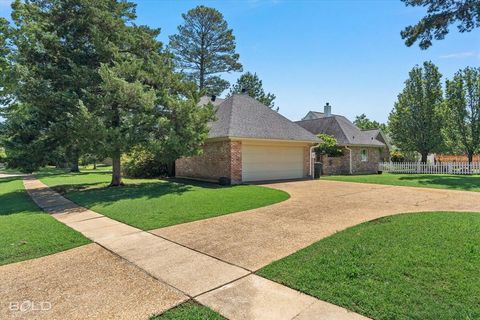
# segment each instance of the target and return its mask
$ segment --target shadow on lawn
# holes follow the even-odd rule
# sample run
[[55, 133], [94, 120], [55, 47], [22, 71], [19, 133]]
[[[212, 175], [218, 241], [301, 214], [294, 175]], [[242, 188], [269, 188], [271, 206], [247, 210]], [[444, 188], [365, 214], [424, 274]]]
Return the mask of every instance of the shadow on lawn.
[[463, 190], [471, 190], [480, 189], [480, 176], [473, 176], [451, 175], [447, 176], [437, 175], [414, 175], [410, 176], [400, 177], [399, 180], [410, 181], [416, 181], [418, 184], [426, 186], [426, 187], [434, 185], [445, 186], [449, 188]]
[[208, 189], [215, 189], [236, 188], [228, 186], [221, 186], [211, 183], [199, 182], [181, 179], [166, 179], [149, 182], [140, 182], [135, 183], [135, 180], [130, 180], [124, 186], [116, 187], [109, 187], [104, 184], [98, 187], [94, 187], [99, 183], [66, 185], [61, 185], [53, 187], [54, 190], [63, 194], [68, 198], [74, 201], [78, 201], [82, 206], [91, 207], [97, 205], [108, 205], [124, 199], [137, 199], [141, 198], [146, 200], [174, 194], [179, 195], [201, 188]]
[[[17, 189], [7, 193], [0, 193], [0, 216], [4, 216], [17, 214], [24, 213], [33, 213], [35, 214], [43, 212], [33, 203], [28, 194], [22, 189]], [[0, 178], [0, 187], [4, 184], [17, 180], [21, 180], [21, 177], [13, 177], [9, 178]]]

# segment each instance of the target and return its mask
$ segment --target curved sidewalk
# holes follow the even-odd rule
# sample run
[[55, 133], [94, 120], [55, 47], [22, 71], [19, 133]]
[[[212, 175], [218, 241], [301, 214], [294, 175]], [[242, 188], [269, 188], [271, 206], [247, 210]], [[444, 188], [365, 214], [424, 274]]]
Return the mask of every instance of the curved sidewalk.
[[253, 274], [249, 270], [200, 252], [154, 234], [140, 230], [79, 206], [55, 192], [30, 175], [24, 179], [24, 186], [32, 198], [39, 206], [61, 222], [78, 231], [105, 248], [139, 267], [157, 279], [179, 290], [188, 296], [210, 307], [230, 319], [360, 319], [368, 319], [355, 313], [304, 294]]

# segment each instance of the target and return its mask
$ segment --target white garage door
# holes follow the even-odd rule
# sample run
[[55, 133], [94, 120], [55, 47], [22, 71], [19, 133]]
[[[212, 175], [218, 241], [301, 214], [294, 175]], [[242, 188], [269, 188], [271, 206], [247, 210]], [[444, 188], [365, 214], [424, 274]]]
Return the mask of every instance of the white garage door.
[[291, 146], [250, 145], [244, 144], [242, 147], [242, 181], [249, 181], [272, 180], [283, 179], [303, 178], [303, 147]]

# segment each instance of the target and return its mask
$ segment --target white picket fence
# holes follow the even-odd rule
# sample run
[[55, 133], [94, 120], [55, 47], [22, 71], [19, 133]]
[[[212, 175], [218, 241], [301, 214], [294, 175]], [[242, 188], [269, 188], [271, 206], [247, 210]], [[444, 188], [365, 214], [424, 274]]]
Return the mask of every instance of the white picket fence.
[[381, 162], [379, 165], [379, 171], [391, 173], [407, 173], [430, 174], [456, 174], [461, 175], [476, 174], [480, 174], [480, 162], [473, 162], [469, 164], [468, 162], [423, 163], [417, 162]]

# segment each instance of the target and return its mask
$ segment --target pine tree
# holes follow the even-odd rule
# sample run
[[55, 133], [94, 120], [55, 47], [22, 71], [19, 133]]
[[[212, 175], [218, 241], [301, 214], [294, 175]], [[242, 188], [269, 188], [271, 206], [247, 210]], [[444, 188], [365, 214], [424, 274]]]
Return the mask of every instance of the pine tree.
[[227, 72], [238, 71], [242, 71], [242, 66], [238, 61], [240, 55], [235, 52], [236, 46], [235, 39], [232, 29], [230, 29], [222, 14], [216, 9], [203, 6], [198, 6], [181, 15], [185, 22], [178, 27], [178, 34], [170, 36], [170, 40], [169, 49], [173, 52], [178, 68], [186, 74], [187, 78], [193, 80], [197, 85], [201, 92], [203, 90], [208, 94], [220, 95], [229, 85], [228, 81], [221, 78], [218, 74]]
[[247, 72], [241, 75], [237, 81], [230, 89], [229, 95], [236, 93], [240, 93], [244, 91], [250, 96], [263, 104], [272, 108], [274, 107], [274, 99], [277, 97], [271, 93], [265, 93], [262, 82], [259, 78], [256, 73]]

